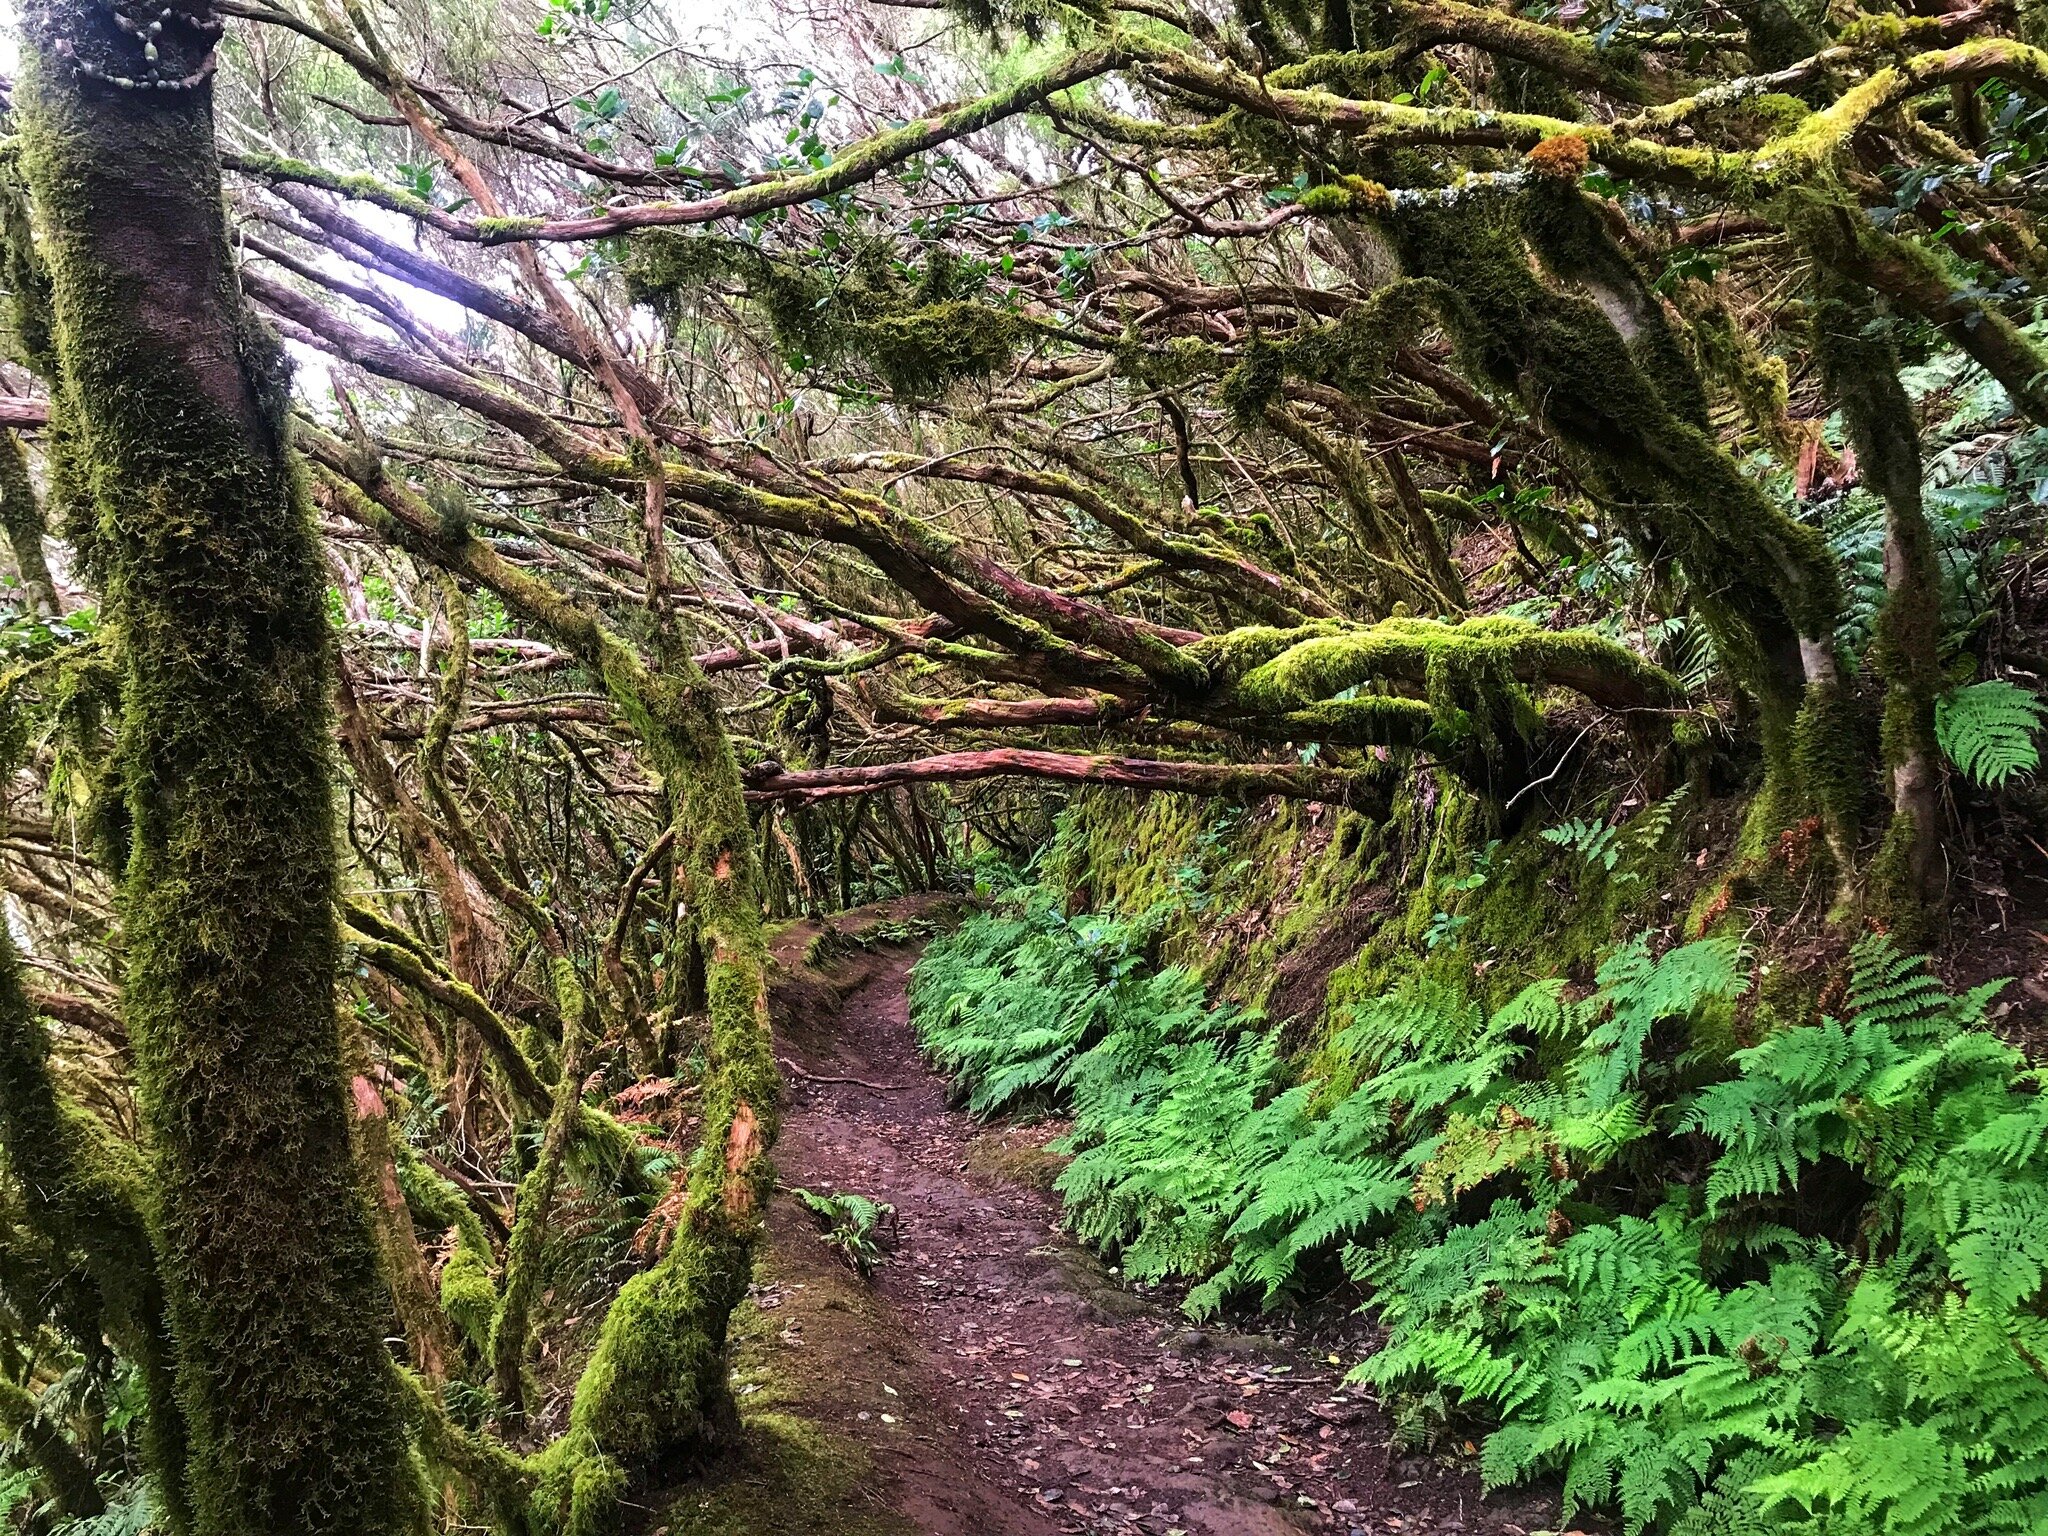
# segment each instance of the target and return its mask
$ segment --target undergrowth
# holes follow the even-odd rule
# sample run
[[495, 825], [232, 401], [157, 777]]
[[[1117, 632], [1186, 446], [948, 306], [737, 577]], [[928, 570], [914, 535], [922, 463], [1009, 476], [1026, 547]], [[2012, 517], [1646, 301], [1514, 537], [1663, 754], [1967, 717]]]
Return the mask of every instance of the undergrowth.
[[1114, 1253], [1135, 1280], [1189, 1279], [1188, 1310], [1204, 1316], [1238, 1297], [1272, 1304], [1349, 1279], [1369, 1291], [1388, 1339], [1355, 1375], [1379, 1390], [1412, 1440], [1487, 1424], [1481, 1471], [1494, 1487], [1555, 1475], [1567, 1518], [1582, 1508], [1618, 1513], [1627, 1531], [1925, 1535], [2048, 1529], [2048, 1102], [2018, 1053], [1978, 1026], [1996, 985], [1957, 998], [1881, 937], [1860, 944], [1836, 1012], [1725, 1056], [1710, 1048], [1752, 980], [1738, 945], [1714, 938], [1655, 953], [1645, 936], [1615, 946], [1589, 989], [1539, 981], [1490, 1012], [1456, 986], [1417, 980], [1359, 1007], [1305, 1082], [1295, 1082], [1255, 1017], [1206, 1003], [1195, 977], [1145, 964], [1149, 925], [1067, 915], [1030, 889], [928, 948], [913, 977], [912, 1006], [924, 1042], [977, 1113], [1055, 1104], [1073, 1116], [1059, 1188], [1074, 1232]]

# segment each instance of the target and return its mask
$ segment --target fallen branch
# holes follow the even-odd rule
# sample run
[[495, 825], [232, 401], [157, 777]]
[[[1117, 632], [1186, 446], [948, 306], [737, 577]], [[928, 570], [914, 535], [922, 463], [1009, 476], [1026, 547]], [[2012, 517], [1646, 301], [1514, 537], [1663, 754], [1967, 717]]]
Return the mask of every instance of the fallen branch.
[[787, 1057], [781, 1057], [780, 1064], [789, 1074], [804, 1081], [823, 1084], [837, 1084], [859, 1086], [875, 1091], [886, 1092], [908, 1091], [914, 1085], [879, 1083], [856, 1077], [822, 1075], [809, 1072]]
[[1367, 773], [1294, 764], [1220, 764], [1001, 748], [943, 754], [892, 763], [790, 770], [775, 763], [761, 764], [746, 775], [750, 800], [821, 799], [863, 794], [904, 784], [965, 781], [998, 776], [1015, 776], [1106, 784], [1141, 790], [1252, 798], [1274, 796], [1343, 804], [1355, 804], [1376, 790], [1375, 779]]

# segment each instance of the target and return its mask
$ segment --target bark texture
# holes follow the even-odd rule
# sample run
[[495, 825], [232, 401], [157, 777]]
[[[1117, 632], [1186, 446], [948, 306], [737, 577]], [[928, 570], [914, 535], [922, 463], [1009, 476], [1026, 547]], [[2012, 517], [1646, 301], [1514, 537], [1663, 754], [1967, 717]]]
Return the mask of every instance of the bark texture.
[[123, 901], [128, 964], [125, 1005], [153, 1165], [154, 1232], [177, 1350], [176, 1379], [190, 1437], [186, 1482], [200, 1536], [393, 1532], [419, 1525], [423, 1498], [406, 1453], [394, 1373], [383, 1343], [390, 1315], [350, 1147], [334, 990], [338, 950], [324, 571], [287, 456], [284, 425], [285, 364], [275, 342], [243, 309], [226, 238], [208, 80], [218, 23], [207, 13], [170, 12], [150, 60], [109, 7], [64, 0], [32, 15], [22, 105], [23, 158], [49, 271], [62, 403], [86, 479], [96, 555], [124, 675], [120, 759], [127, 819]]

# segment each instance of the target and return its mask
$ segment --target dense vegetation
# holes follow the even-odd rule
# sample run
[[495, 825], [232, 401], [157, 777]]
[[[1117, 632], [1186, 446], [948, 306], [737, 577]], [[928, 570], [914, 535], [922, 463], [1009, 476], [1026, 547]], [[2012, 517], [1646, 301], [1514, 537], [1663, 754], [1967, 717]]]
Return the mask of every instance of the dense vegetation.
[[[2048, 342], [2044, 337], [2048, 20], [2037, 0], [855, 0], [716, 8], [622, 0], [42, 0], [19, 10], [19, 76], [0, 93], [0, 906], [0, 1516], [21, 1532], [614, 1534], [754, 1444], [728, 1369], [778, 1173], [773, 924], [1039, 863], [922, 962], [916, 1010], [969, 1111], [1071, 1115], [1062, 1191], [1075, 1231], [1206, 1314], [1364, 1292], [1389, 1338], [1361, 1367], [1418, 1443], [1483, 1423], [1490, 1479], [1559, 1478], [1565, 1503], [1646, 1527], [1985, 1532], [2047, 1523], [2039, 929], [2048, 910]], [[877, 1191], [798, 1193], [855, 1271], [879, 1259]]]
[[1460, 986], [1420, 977], [1356, 1005], [1304, 1081], [1290, 1085], [1255, 1020], [1205, 1005], [1201, 983], [1182, 969], [1145, 966], [1143, 924], [1062, 913], [1031, 887], [926, 952], [913, 995], [926, 1045], [980, 1113], [1035, 1103], [1072, 1115], [1060, 1188], [1075, 1233], [1112, 1251], [1133, 1279], [1195, 1279], [1183, 1305], [1198, 1316], [1246, 1294], [1268, 1305], [1331, 1286], [1333, 1264], [1366, 1288], [1389, 1336], [1354, 1376], [1396, 1397], [1407, 1433], [1421, 1440], [1487, 1421], [1482, 1469], [1492, 1485], [1561, 1473], [1564, 1513], [1613, 1508], [1629, 1529], [1950, 1532], [2030, 1529], [2042, 1517], [2048, 1385], [2037, 1300], [2048, 1274], [2040, 1223], [2048, 1186], [2048, 1115], [2021, 1055], [1980, 1028], [1998, 982], [1956, 998], [1882, 937], [1856, 947], [1836, 1012], [1725, 1055], [1700, 1048], [1750, 985], [1748, 957], [1733, 940], [1705, 939], [1654, 956], [1642, 935], [1616, 946], [1581, 997], [1553, 977], [1488, 1010]]

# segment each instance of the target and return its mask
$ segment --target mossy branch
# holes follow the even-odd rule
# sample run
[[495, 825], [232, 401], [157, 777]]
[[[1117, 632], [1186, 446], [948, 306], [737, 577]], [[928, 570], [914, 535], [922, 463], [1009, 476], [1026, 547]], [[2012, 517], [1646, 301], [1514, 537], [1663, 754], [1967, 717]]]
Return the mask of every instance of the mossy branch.
[[522, 1412], [529, 1396], [523, 1367], [532, 1307], [540, 1286], [542, 1256], [568, 1151], [580, 1117], [586, 1054], [597, 1033], [594, 1004], [566, 955], [550, 960], [551, 977], [564, 1028], [561, 1069], [536, 1164], [519, 1186], [512, 1236], [507, 1248], [504, 1285], [491, 1330], [489, 1347], [493, 1382], [499, 1399], [516, 1416]]
[[0, 530], [4, 530], [22, 580], [40, 612], [53, 616], [60, 611], [59, 599], [43, 547], [46, 525], [41, 503], [31, 478], [26, 453], [14, 431], [0, 429]]
[[738, 1426], [722, 1356], [726, 1322], [745, 1292], [762, 1209], [769, 1189], [779, 1087], [770, 1042], [754, 842], [738, 768], [706, 678], [684, 657], [673, 658], [659, 676], [598, 616], [507, 561], [465, 529], [451, 529], [412, 493], [376, 474], [365, 486], [330, 468], [321, 480], [344, 513], [433, 565], [491, 589], [515, 616], [540, 629], [593, 673], [637, 732], [675, 807], [677, 864], [687, 908], [705, 957], [710, 1030], [702, 1098], [702, 1131], [677, 1239], [653, 1269], [629, 1280], [608, 1311], [595, 1353], [577, 1387], [569, 1433], [546, 1453], [537, 1503], [549, 1525], [589, 1517], [593, 1502], [616, 1501], [629, 1469], [642, 1473], [685, 1449], [728, 1440]]
[[348, 936], [366, 962], [475, 1026], [514, 1097], [532, 1113], [541, 1113], [551, 1098], [539, 1072], [518, 1042], [518, 1031], [476, 991], [453, 975], [409, 935], [363, 903], [345, 899], [340, 908], [354, 932]]
[[1558, 686], [1570, 689], [1605, 707], [1619, 709], [1672, 708], [1682, 704], [1682, 690], [1673, 678], [1617, 643], [1588, 631], [1550, 631], [1523, 620], [1489, 616], [1450, 624], [1424, 619], [1395, 618], [1362, 628], [1332, 624], [1290, 630], [1245, 628], [1201, 643], [1222, 677], [1229, 679], [1220, 696], [1224, 705], [1259, 712], [1291, 711], [1320, 703], [1347, 689], [1377, 683], [1422, 694], [1445, 670], [1496, 673], [1528, 687]]

